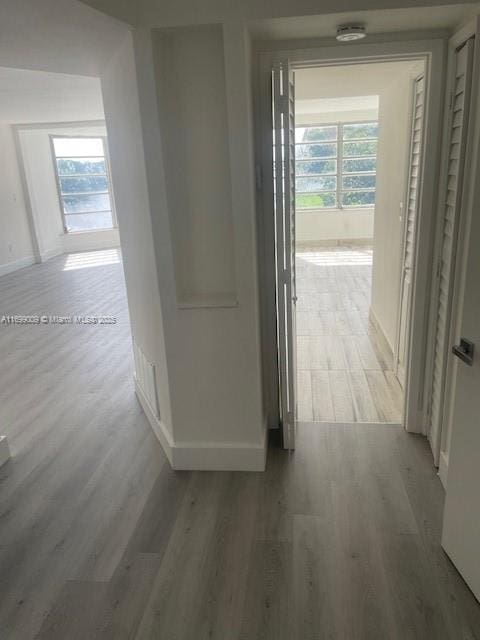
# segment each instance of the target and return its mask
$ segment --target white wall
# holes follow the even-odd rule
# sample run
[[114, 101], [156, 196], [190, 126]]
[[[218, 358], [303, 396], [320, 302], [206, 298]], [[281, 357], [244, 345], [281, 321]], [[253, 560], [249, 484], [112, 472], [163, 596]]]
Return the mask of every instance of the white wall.
[[[257, 287], [251, 97], [249, 90], [249, 43], [243, 26], [223, 28], [224, 67], [215, 64], [201, 73], [211, 75], [213, 86], [224, 83], [227, 128], [224, 132], [228, 156], [224, 157], [228, 170], [223, 176], [222, 198], [231, 193], [230, 199], [216, 215], [222, 215], [222, 238], [229, 238], [227, 221], [230, 216], [233, 233], [230, 258], [234, 263], [237, 304], [223, 307], [206, 295], [198, 307], [182, 305], [178, 295], [174, 256], [179, 247], [172, 231], [176, 215], [191, 215], [197, 203], [178, 200], [178, 184], [165, 169], [169, 159], [164, 126], [157, 100], [165, 89], [161, 66], [172, 62], [161, 57], [162, 48], [156, 33], [152, 44], [149, 30], [135, 32], [135, 48], [141, 116], [152, 227], [161, 304], [172, 423], [171, 452], [176, 468], [263, 469], [265, 462], [265, 427], [262, 410], [258, 294]], [[114, 182], [121, 179], [119, 168], [121, 151], [114, 146], [123, 122], [112, 123], [114, 101], [106, 95], [104, 87], [104, 100], [110, 139]], [[212, 124], [200, 109], [182, 113], [190, 128], [194, 123], [192, 119], [198, 117], [197, 127], [207, 145]], [[225, 267], [224, 252], [215, 253], [216, 238], [211, 245], [203, 233], [195, 233], [192, 240], [204, 243], [203, 250], [211, 252], [219, 270]], [[218, 30], [200, 29], [202, 36], [194, 39], [199, 47], [219, 47]], [[207, 99], [209, 82], [204, 82], [197, 95], [199, 103]], [[206, 51], [189, 48], [192, 65], [197, 54], [204, 58]], [[152, 331], [159, 337], [159, 322], [156, 318]], [[176, 166], [188, 170], [188, 157]], [[201, 172], [202, 157], [196, 157], [195, 167]], [[119, 210], [119, 217], [122, 241], [125, 237]], [[187, 212], [178, 211], [179, 202], [188, 208]], [[127, 286], [131, 263], [126, 261]], [[209, 178], [209, 189], [215, 188]]]
[[[250, 91], [250, 51], [244, 28], [245, 19], [369, 8], [386, 8], [403, 3], [386, 0], [363, 0], [360, 7], [351, 0], [326, 0], [321, 7], [309, 1], [255, 2], [228, 4], [212, 0], [202, 3], [202, 11], [192, 0], [145, 1], [137, 7], [144, 28], [133, 30], [137, 68], [133, 62], [130, 35], [111, 58], [111, 44], [123, 29], [117, 22], [106, 34], [98, 32], [107, 19], [77, 2], [70, 2], [59, 12], [57, 0], [46, 0], [41, 3], [26, 0], [12, 5], [12, 11], [2, 18], [6, 39], [2, 39], [0, 50], [2, 64], [95, 75], [103, 73], [102, 84], [125, 265], [128, 296], [134, 336], [156, 368], [163, 442], [180, 455], [181, 466], [201, 466], [209, 468], [260, 468], [256, 452], [264, 453], [264, 427], [261, 402], [258, 285], [257, 280], [254, 192], [254, 172]], [[231, 209], [238, 308], [179, 309], [177, 305], [172, 238], [164, 165], [169, 159], [163, 156], [162, 138], [166, 129], [157, 105], [158, 76], [154, 72], [149, 30], [156, 26], [198, 25], [199, 23], [223, 24], [228, 151], [230, 164]], [[118, 2], [101, 0], [101, 6], [118, 7]], [[212, 128], [204, 129], [207, 140]], [[433, 4], [444, 0], [427, 0]]]
[[33, 263], [35, 259], [31, 239], [28, 219], [23, 194], [23, 189], [17, 159], [17, 155], [12, 128], [7, 125], [0, 125], [0, 164], [1, 168], [0, 177], [0, 276]]
[[150, 415], [151, 422], [170, 459], [173, 429], [170, 405], [170, 396], [161, 301], [146, 175], [144, 148], [142, 142], [142, 134], [132, 37], [129, 32], [106, 68], [102, 77], [102, 89], [108, 134], [112, 177], [115, 187], [117, 214], [120, 232], [128, 302], [133, 338], [150, 363], [154, 364], [156, 375], [156, 386], [160, 415], [158, 420]]
[[371, 243], [373, 238], [374, 224], [374, 209], [357, 208], [359, 209], [333, 209], [325, 211], [320, 209], [313, 210], [297, 210], [296, 215], [297, 224], [296, 239], [298, 247], [307, 246], [320, 246], [324, 244], [331, 244], [337, 241], [347, 242], [351, 241], [364, 244]]
[[225, 81], [224, 47], [222, 29], [219, 24], [198, 29], [187, 29], [160, 31], [155, 39], [160, 116], [163, 123], [163, 154], [169, 160], [165, 164], [167, 194], [173, 243], [177, 299], [180, 304], [213, 306], [216, 299], [220, 305], [236, 304], [235, 262], [233, 238], [232, 204]]
[[403, 229], [402, 208], [406, 192], [411, 119], [412, 83], [415, 76], [422, 72], [422, 63], [412, 63], [411, 67], [407, 67], [402, 73], [398, 73], [395, 79], [380, 96], [379, 117], [379, 143], [377, 161], [377, 183], [374, 231], [371, 311], [382, 330], [393, 352], [396, 346], [402, 261]]
[[119, 247], [118, 229], [97, 231], [79, 232], [67, 234], [64, 232], [55, 174], [54, 164], [49, 136], [53, 134], [64, 135], [106, 135], [105, 126], [67, 126], [62, 126], [18, 128], [18, 133], [34, 227], [41, 260], [46, 260], [57, 255], [71, 251], [81, 251]]

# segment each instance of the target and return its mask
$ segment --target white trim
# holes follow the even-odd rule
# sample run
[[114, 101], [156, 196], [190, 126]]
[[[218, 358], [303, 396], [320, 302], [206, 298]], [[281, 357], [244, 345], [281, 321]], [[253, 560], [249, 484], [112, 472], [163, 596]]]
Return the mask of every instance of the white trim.
[[41, 262], [40, 250], [38, 236], [36, 228], [35, 220], [28, 182], [26, 165], [21, 142], [19, 130], [13, 124], [12, 126], [16, 155], [17, 164], [19, 171], [23, 195], [27, 217], [30, 237], [34, 255], [36, 262]]
[[365, 247], [371, 247], [373, 243], [373, 237], [363, 237], [361, 238], [327, 239], [311, 241], [297, 240], [296, 243], [297, 250], [301, 251], [316, 250], [320, 250], [330, 247], [348, 247], [352, 246]]
[[[413, 309], [413, 294], [414, 278], [412, 278], [411, 287], [407, 300], [404, 300], [405, 294], [405, 265], [407, 253], [407, 242], [410, 208], [411, 174], [414, 151], [415, 121], [415, 113], [417, 106], [421, 106], [422, 111], [420, 135], [419, 172], [419, 189], [420, 197], [416, 198], [413, 223], [414, 227], [412, 245], [413, 256], [412, 261], [412, 271], [415, 276], [417, 247], [418, 222], [422, 205], [421, 196], [423, 185], [423, 170], [425, 151], [425, 143], [426, 115], [428, 106], [427, 102], [426, 67], [422, 73], [411, 79], [410, 88], [410, 106], [408, 116], [410, 132], [410, 139], [406, 149], [404, 181], [403, 188], [404, 196], [401, 208], [402, 226], [401, 265], [399, 283], [399, 290], [393, 364], [394, 373], [403, 390], [407, 385], [407, 371]], [[403, 347], [404, 354], [400, 354], [400, 350], [402, 327], [403, 307], [404, 303], [406, 306], [407, 316], [405, 320], [405, 343]], [[423, 103], [417, 105], [418, 94], [416, 87], [418, 83], [423, 81]], [[404, 405], [404, 416], [408, 408]], [[400, 360], [401, 356], [405, 359], [401, 364]], [[423, 422], [422, 414], [420, 414], [420, 422]]]
[[431, 281], [431, 248], [438, 194], [438, 174], [440, 162], [440, 144], [444, 81], [445, 41], [440, 39], [415, 39], [409, 34], [403, 34], [401, 39], [342, 46], [313, 47], [308, 41], [294, 43], [290, 49], [278, 42], [274, 51], [260, 51], [260, 62], [258, 75], [257, 122], [256, 146], [257, 162], [261, 165], [263, 178], [262, 193], [258, 195], [259, 221], [259, 248], [260, 260], [264, 262], [264, 279], [260, 284], [261, 296], [265, 305], [263, 312], [264, 334], [268, 337], [262, 349], [262, 359], [267, 371], [266, 386], [268, 421], [271, 426], [278, 424], [278, 373], [275, 369], [275, 337], [274, 333], [276, 308], [272, 294], [274, 277], [271, 245], [273, 244], [273, 224], [271, 210], [273, 177], [271, 157], [272, 153], [269, 136], [261, 133], [270, 130], [271, 125], [269, 113], [271, 109], [270, 82], [272, 65], [279, 60], [288, 59], [294, 68], [390, 61], [425, 60], [426, 101], [424, 147], [429, 149], [427, 162], [423, 153], [423, 186], [420, 196], [420, 207], [415, 252], [416, 265], [413, 284], [411, 328], [407, 364], [407, 377], [405, 387], [405, 412], [404, 423], [407, 431], [425, 433], [427, 419], [422, 402], [424, 398], [424, 381], [426, 348], [425, 339], [428, 317], [428, 306]]
[[7, 437], [5, 436], [0, 436], [0, 466], [1, 466], [8, 461], [11, 457], [11, 456], [8, 444]]
[[447, 490], [448, 468], [448, 458], [445, 452], [441, 450], [439, 458], [439, 464], [438, 475], [442, 483], [444, 489]]
[[49, 249], [51, 250], [46, 251], [40, 255], [40, 262], [44, 262], [60, 255], [64, 255], [63, 247], [58, 247], [60, 248]]
[[394, 350], [390, 342], [387, 337], [385, 332], [380, 322], [377, 317], [372, 308], [370, 308], [369, 313], [369, 319], [376, 331], [379, 335], [384, 344], [384, 347], [388, 350], [389, 356], [393, 363], [394, 359]]
[[55, 128], [64, 129], [90, 127], [106, 127], [106, 120], [88, 120], [86, 121], [50, 122], [18, 124], [12, 125], [16, 130], [24, 130], [47, 129]]
[[152, 429], [157, 437], [172, 467], [175, 468], [173, 464], [173, 449], [174, 445], [171, 436], [162, 421], [156, 416], [135, 376], [134, 375], [135, 391], [138, 400]]
[[[110, 213], [112, 220], [112, 226], [99, 229], [91, 229], [91, 231], [101, 231], [118, 229], [118, 225], [113, 195], [113, 186], [111, 176], [109, 154], [108, 156], [107, 134], [98, 135], [90, 134], [61, 134], [49, 133], [50, 152], [57, 191], [57, 195], [64, 235], [67, 235], [73, 231], [67, 229], [67, 216], [89, 214], [94, 215], [100, 213]], [[99, 174], [101, 177], [105, 176], [107, 183], [107, 191], [62, 194], [61, 183], [61, 178], [75, 178], [76, 174], [66, 175], [60, 175], [58, 170], [57, 159], [62, 158], [67, 158], [78, 159], [83, 157], [88, 158], [93, 157], [104, 160], [105, 166], [105, 173]], [[91, 140], [101, 140], [103, 152], [103, 156], [77, 156], [73, 155], [65, 156], [57, 156], [55, 149], [55, 139], [78, 139], [80, 138]], [[64, 198], [72, 196], [81, 195], [87, 196], [102, 195], [107, 195], [110, 203], [110, 209], [90, 211], [66, 212], [65, 207]]]
[[265, 471], [267, 446], [266, 441], [267, 430], [265, 430], [265, 443], [256, 445], [252, 444], [208, 443], [179, 443], [174, 446], [173, 453], [173, 468], [177, 470], [233, 471], [240, 471], [261, 472]]
[[18, 270], [35, 264], [36, 260], [35, 256], [28, 256], [11, 262], [0, 265], [0, 277]]
[[246, 444], [187, 442], [174, 442], [163, 422], [156, 417], [136, 380], [135, 381], [135, 391], [140, 404], [171, 465], [174, 470], [238, 471], [244, 471], [261, 472], [265, 470], [266, 462], [267, 443], [266, 441], [268, 430], [264, 428], [264, 442], [260, 444]]

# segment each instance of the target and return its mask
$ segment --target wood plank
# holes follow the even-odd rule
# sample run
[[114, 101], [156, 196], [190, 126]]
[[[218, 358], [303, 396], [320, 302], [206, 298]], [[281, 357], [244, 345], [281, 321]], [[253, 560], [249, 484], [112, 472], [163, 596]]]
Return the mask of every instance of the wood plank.
[[370, 390], [380, 421], [389, 422], [401, 422], [401, 413], [393, 401], [392, 394], [383, 371], [367, 370], [365, 374]]
[[300, 421], [309, 422], [313, 420], [312, 388], [311, 377], [311, 372], [308, 370], [303, 370], [299, 369], [297, 372], [297, 398], [298, 414], [297, 419]]
[[335, 416], [330, 385], [330, 379], [327, 371], [316, 370], [311, 372], [312, 399], [313, 413], [313, 419], [316, 421], [331, 421], [335, 419]]
[[256, 542], [253, 546], [248, 578], [241, 630], [238, 640], [250, 640], [255, 637], [263, 640], [290, 640], [292, 629], [289, 601], [291, 578], [292, 552], [290, 543], [270, 542]]
[[[444, 493], [425, 438], [391, 425], [335, 422], [299, 423], [296, 452], [288, 453], [272, 440], [265, 474], [172, 472], [134, 396], [127, 311], [120, 264], [64, 272], [65, 257], [0, 278], [0, 301], [12, 310], [21, 305], [27, 313], [49, 305], [69, 311], [84, 308], [119, 314], [120, 324], [105, 332], [66, 329], [38, 331], [31, 327], [0, 330], [0, 356], [10, 364], [0, 370], [0, 417], [14, 443], [14, 458], [0, 469], [0, 635], [9, 640], [28, 638], [110, 640], [160, 637], [187, 640], [273, 638], [303, 640], [307, 638], [436, 639], [477, 638], [480, 627], [480, 607], [440, 547]], [[331, 377], [346, 375], [356, 416], [367, 416], [362, 369], [349, 371], [311, 371], [313, 415], [334, 416], [333, 393], [346, 386], [331, 383]], [[364, 372], [370, 394], [383, 375], [381, 404], [399, 402], [395, 382], [388, 371]], [[359, 277], [350, 266], [344, 278]], [[329, 265], [329, 277], [334, 277], [336, 267]], [[79, 382], [88, 390], [77, 393]]]
[[364, 372], [360, 370], [350, 370], [348, 373], [348, 378], [352, 395], [356, 420], [360, 422], [377, 422], [379, 419]]
[[[303, 306], [311, 310], [299, 312], [298, 353], [297, 370], [302, 382], [298, 397], [299, 419], [303, 421], [310, 418], [310, 405], [313, 409], [313, 420], [358, 421], [376, 422], [401, 420], [403, 400], [403, 391], [399, 389], [392, 370], [393, 357], [385, 340], [369, 320], [371, 277], [371, 249], [355, 248], [337, 246], [325, 248], [313, 248], [304, 254], [296, 254], [301, 262], [303, 255], [307, 256], [297, 274], [300, 289], [304, 294]], [[337, 400], [333, 398], [334, 385], [329, 384], [331, 399], [325, 399], [325, 376], [317, 376], [317, 392], [313, 380], [313, 371], [327, 371], [357, 372], [348, 376], [349, 388], [345, 385], [344, 376], [339, 376], [339, 386], [336, 390]], [[361, 372], [371, 371], [385, 371], [386, 385], [381, 383], [381, 379], [372, 377], [377, 383], [373, 393]], [[308, 399], [308, 390], [311, 386], [312, 399]], [[311, 379], [309, 383], [306, 371], [310, 371]], [[337, 405], [337, 414], [330, 409]]]
[[329, 371], [329, 379], [335, 418], [336, 422], [351, 422], [355, 421], [355, 409], [346, 371], [337, 370], [335, 371]]

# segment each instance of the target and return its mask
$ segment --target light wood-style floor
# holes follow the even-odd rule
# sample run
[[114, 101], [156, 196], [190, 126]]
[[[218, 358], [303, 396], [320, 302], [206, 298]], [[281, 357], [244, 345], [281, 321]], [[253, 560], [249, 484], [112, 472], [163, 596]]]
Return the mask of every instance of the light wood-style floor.
[[439, 546], [443, 494], [426, 441], [395, 426], [300, 423], [296, 450], [292, 455], [271, 443], [266, 473], [172, 472], [134, 396], [129, 331], [121, 266], [106, 254], [56, 259], [0, 278], [0, 313], [110, 314], [119, 317], [116, 326], [0, 326], [0, 432], [8, 434], [14, 458], [0, 469], [0, 640], [328, 640], [474, 640], [480, 638], [480, 607]]
[[369, 320], [372, 261], [372, 249], [368, 247], [334, 247], [300, 249], [297, 253], [297, 378], [298, 418], [302, 421], [402, 423], [403, 392], [393, 371], [392, 356], [384, 340]]

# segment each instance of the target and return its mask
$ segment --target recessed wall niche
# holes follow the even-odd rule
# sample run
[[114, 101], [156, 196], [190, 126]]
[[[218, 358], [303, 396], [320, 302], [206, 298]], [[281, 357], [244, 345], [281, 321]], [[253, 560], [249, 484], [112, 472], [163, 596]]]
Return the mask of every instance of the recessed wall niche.
[[223, 35], [221, 25], [209, 25], [200, 27], [156, 30], [154, 38], [156, 73], [168, 205], [172, 238], [178, 307], [227, 307], [236, 305], [234, 234], [232, 214], [230, 160], [229, 153]]

